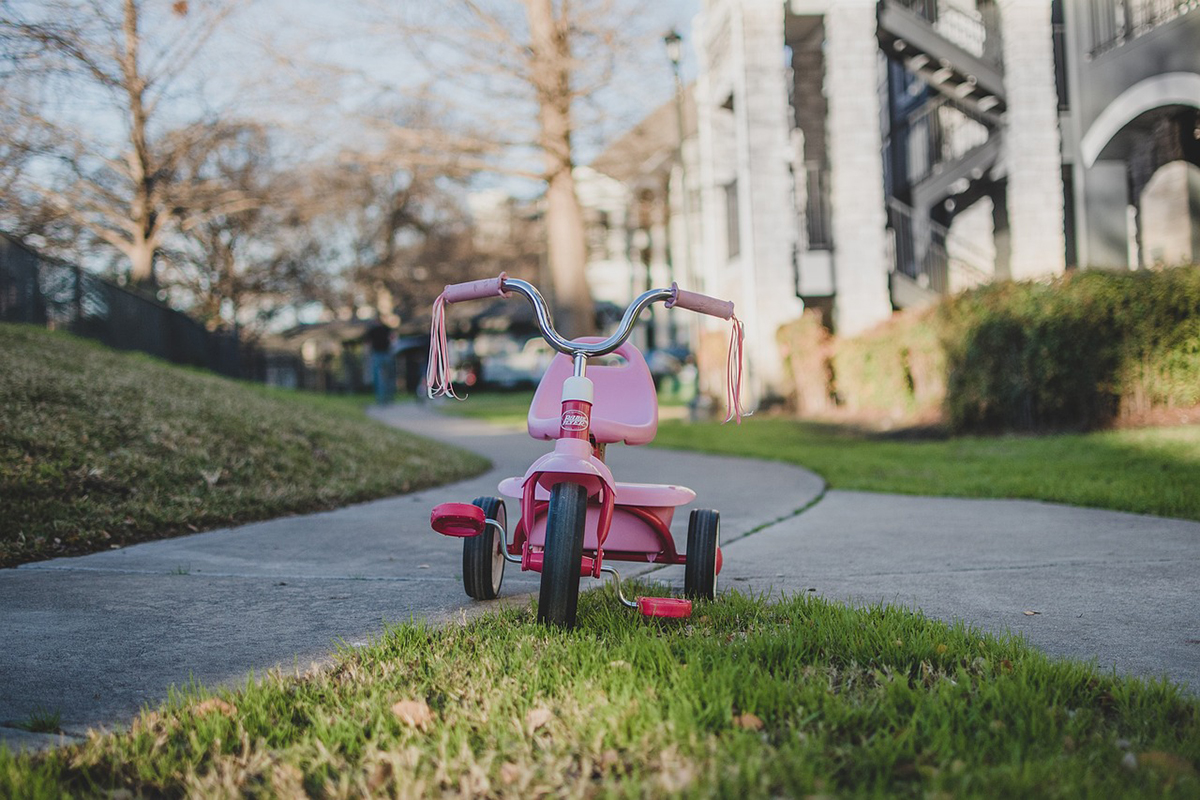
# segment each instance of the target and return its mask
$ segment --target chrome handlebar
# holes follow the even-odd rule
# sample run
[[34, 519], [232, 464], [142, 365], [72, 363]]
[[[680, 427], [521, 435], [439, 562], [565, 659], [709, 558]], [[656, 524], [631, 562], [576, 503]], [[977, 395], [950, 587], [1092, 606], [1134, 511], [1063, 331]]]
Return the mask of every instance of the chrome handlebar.
[[671, 289], [655, 289], [644, 292], [626, 309], [615, 333], [603, 341], [591, 343], [573, 342], [562, 337], [555, 329], [548, 305], [537, 289], [531, 284], [520, 279], [505, 278], [502, 282], [503, 290], [517, 293], [528, 299], [534, 310], [538, 326], [547, 342], [557, 351], [575, 358], [601, 356], [615, 351], [628, 339], [641, 312], [655, 302], [670, 300], [675, 295]]

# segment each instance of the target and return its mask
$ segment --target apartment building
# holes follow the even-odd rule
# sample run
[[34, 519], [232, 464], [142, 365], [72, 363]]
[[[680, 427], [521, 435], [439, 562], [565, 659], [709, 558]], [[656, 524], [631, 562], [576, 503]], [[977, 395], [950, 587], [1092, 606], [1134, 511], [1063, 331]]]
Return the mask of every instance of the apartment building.
[[834, 331], [853, 336], [887, 319], [894, 309], [924, 305], [942, 294], [999, 278], [1034, 279], [1061, 274], [1067, 268], [1135, 269], [1200, 260], [1200, 0], [707, 0], [693, 30], [701, 68], [695, 85], [699, 243], [692, 266], [707, 291], [734, 299], [746, 320], [753, 381], [766, 394], [782, 379], [774, 332], [806, 306], [821, 309]]

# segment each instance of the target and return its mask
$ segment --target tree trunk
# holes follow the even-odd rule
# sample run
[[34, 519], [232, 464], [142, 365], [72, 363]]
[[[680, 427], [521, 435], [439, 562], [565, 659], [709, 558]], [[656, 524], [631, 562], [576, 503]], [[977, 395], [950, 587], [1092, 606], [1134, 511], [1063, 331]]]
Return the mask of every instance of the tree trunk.
[[595, 333], [595, 311], [586, 280], [586, 253], [582, 212], [575, 190], [574, 177], [568, 168], [551, 177], [547, 192], [546, 224], [548, 239], [549, 264], [553, 281], [557, 317], [556, 324], [561, 332], [572, 338]]
[[139, 25], [139, 6], [135, 0], [125, 0], [123, 23], [124, 50], [120, 54], [123, 85], [128, 103], [130, 152], [128, 160], [133, 188], [130, 218], [136, 230], [128, 250], [131, 266], [131, 279], [133, 283], [150, 288], [157, 284], [154, 270], [157, 247], [157, 212], [153, 205], [153, 172], [147, 137], [148, 122], [144, 96], [146, 84], [139, 65], [140, 38]]
[[153, 288], [156, 284], [156, 277], [154, 273], [155, 246], [147, 240], [133, 242], [128, 248], [127, 255], [131, 264], [130, 280], [133, 284]]
[[526, 0], [533, 55], [531, 60], [532, 76], [538, 100], [541, 141], [548, 185], [546, 197], [546, 222], [549, 263], [554, 291], [556, 326], [560, 332], [571, 338], [595, 333], [595, 312], [586, 279], [586, 253], [583, 214], [575, 189], [571, 149], [572, 121], [571, 53], [567, 21], [555, 19], [552, 0]]

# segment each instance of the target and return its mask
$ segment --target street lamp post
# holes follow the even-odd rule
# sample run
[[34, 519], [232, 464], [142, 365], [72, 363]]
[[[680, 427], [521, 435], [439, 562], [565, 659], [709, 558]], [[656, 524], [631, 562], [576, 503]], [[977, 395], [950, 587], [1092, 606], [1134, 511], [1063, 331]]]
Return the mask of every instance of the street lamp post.
[[[689, 201], [687, 166], [684, 154], [685, 131], [684, 110], [684, 92], [681, 74], [682, 36], [673, 28], [663, 38], [666, 54], [672, 66], [675, 87], [676, 135], [676, 160], [679, 170], [680, 211], [683, 223], [683, 234], [679, 238], [682, 243], [682, 273], [684, 281], [691, 291], [704, 291], [696, 282], [692, 261], [692, 217]], [[699, 358], [699, 321], [688, 314], [689, 348], [696, 363], [694, 394], [691, 404], [691, 415], [693, 419], [697, 416], [700, 399]]]

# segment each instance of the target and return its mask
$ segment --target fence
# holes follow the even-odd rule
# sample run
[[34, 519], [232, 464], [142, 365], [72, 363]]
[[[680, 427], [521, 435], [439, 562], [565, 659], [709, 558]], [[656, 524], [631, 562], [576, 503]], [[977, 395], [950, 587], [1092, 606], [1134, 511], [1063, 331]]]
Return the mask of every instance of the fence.
[[36, 324], [91, 338], [117, 349], [138, 351], [179, 364], [203, 368], [226, 376], [289, 387], [308, 387], [335, 383], [310, 374], [299, 355], [266, 350], [240, 341], [235, 333], [210, 331], [189, 316], [71, 265], [47, 260], [0, 234], [0, 321]]

